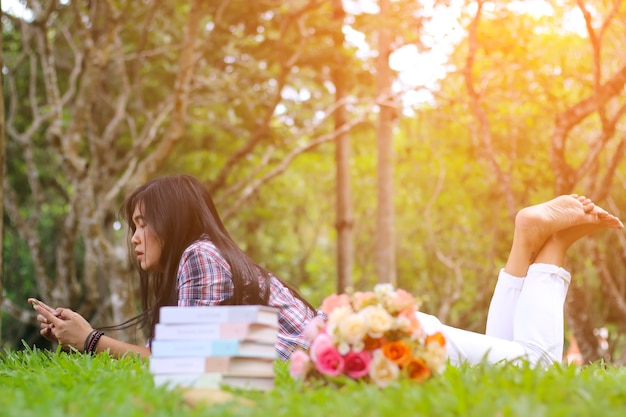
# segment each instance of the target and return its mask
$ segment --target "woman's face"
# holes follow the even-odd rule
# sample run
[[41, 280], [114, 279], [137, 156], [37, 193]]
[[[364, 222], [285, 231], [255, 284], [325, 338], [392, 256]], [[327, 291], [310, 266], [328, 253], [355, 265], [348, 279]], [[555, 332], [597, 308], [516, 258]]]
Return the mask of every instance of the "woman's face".
[[134, 251], [140, 266], [144, 270], [154, 272], [162, 272], [163, 266], [159, 264], [163, 244], [152, 227], [146, 223], [141, 210], [141, 206], [139, 203], [135, 208], [132, 220], [136, 229], [130, 241], [134, 246]]

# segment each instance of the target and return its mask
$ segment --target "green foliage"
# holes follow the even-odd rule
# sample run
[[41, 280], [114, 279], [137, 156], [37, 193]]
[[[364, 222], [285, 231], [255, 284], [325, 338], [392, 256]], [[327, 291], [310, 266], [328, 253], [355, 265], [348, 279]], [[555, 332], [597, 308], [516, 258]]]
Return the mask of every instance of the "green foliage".
[[581, 368], [556, 365], [544, 370], [512, 365], [448, 367], [443, 374], [421, 385], [416, 385], [406, 381], [383, 390], [356, 382], [348, 383], [340, 389], [329, 387], [306, 388], [289, 377], [286, 364], [276, 363], [277, 383], [275, 390], [265, 393], [232, 390], [234, 400], [224, 403], [191, 407], [184, 403], [182, 392], [154, 386], [146, 362], [132, 356], [117, 361], [104, 354], [94, 356], [29, 350], [22, 352], [8, 351], [0, 355], [0, 408], [4, 417], [28, 417], [43, 416], [58, 417], [114, 415], [125, 416], [268, 416], [343, 416], [374, 417], [403, 415], [452, 417], [491, 416], [515, 417], [540, 416], [571, 417], [595, 415], [603, 417], [622, 416], [626, 411], [626, 371], [622, 368], [606, 366], [600, 363]]

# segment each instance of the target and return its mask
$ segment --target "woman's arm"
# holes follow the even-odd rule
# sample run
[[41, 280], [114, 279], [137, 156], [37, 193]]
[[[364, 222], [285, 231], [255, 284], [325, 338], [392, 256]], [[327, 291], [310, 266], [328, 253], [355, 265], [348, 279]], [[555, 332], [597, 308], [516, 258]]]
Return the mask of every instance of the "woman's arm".
[[[65, 347], [71, 347], [81, 352], [85, 352], [86, 339], [92, 335], [93, 327], [81, 315], [69, 309], [61, 308], [54, 310], [41, 303], [33, 305], [38, 314], [38, 319], [42, 324], [42, 334], [46, 333], [50, 335], [52, 340], [56, 339], [58, 343]], [[138, 354], [142, 357], [146, 357], [150, 356], [151, 352], [149, 348], [131, 344], [120, 341], [108, 336], [102, 335], [98, 341], [94, 351], [97, 353], [108, 351], [114, 358], [119, 358], [127, 354]]]
[[129, 355], [138, 354], [142, 358], [148, 358], [151, 354], [151, 350], [146, 347], [135, 345], [120, 341], [109, 336], [103, 335], [99, 340], [95, 348], [95, 352], [99, 353], [108, 351], [110, 355], [117, 359]]

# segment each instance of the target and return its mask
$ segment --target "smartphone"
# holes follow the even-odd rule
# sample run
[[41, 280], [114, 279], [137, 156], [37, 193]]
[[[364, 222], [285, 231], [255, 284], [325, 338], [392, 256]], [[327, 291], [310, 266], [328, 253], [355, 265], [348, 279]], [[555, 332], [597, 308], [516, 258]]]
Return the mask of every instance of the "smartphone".
[[31, 305], [32, 303], [33, 308], [37, 305], [45, 309], [53, 314], [54, 316], [59, 317], [61, 316], [61, 313], [56, 310], [49, 307], [46, 304], [39, 300], [31, 297], [30, 300]]
[[44, 303], [39, 300], [34, 298], [31, 298], [31, 301], [30, 301], [33, 307], [36, 305], [38, 305], [42, 307], [44, 307]]

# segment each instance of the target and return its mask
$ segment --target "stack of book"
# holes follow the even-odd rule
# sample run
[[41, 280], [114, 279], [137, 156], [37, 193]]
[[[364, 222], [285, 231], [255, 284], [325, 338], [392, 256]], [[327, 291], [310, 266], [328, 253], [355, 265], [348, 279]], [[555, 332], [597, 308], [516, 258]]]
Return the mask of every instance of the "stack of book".
[[278, 334], [278, 309], [265, 306], [241, 306], [179, 307], [162, 307], [151, 345], [152, 355], [149, 360], [149, 366], [156, 385], [166, 385], [174, 387], [217, 388], [222, 386], [265, 391], [273, 388], [275, 376], [274, 369], [275, 350]]

